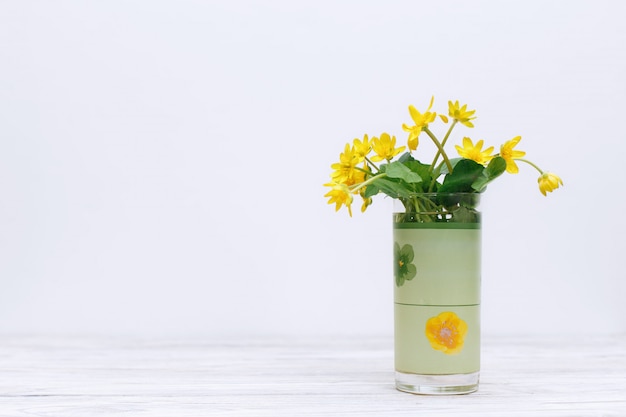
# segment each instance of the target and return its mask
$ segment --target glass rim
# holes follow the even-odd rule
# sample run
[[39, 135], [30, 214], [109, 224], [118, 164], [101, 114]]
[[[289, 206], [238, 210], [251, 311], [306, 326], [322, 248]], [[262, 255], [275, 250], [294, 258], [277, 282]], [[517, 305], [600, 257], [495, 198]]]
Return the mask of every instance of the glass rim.
[[[451, 196], [455, 195], [462, 196], [482, 196], [483, 193], [475, 192], [413, 192], [407, 194], [410, 196]], [[397, 196], [399, 197], [392, 197], [395, 199], [400, 199], [405, 197]]]

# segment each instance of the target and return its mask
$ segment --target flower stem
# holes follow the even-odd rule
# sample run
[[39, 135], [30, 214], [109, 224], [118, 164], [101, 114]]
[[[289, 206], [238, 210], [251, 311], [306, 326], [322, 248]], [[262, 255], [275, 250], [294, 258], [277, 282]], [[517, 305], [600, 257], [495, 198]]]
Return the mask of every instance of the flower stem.
[[[438, 149], [442, 156], [445, 163], [448, 168], [449, 172], [452, 172], [453, 170], [452, 166], [447, 155], [444, 150], [442, 145], [435, 136], [428, 128], [429, 127], [424, 127], [423, 129], [428, 135], [432, 140]], [[433, 168], [432, 164], [429, 171], [430, 172], [432, 172]]]
[[387, 174], [385, 173], [381, 173], [373, 176], [367, 180], [361, 183], [360, 183], [353, 188], [350, 189], [351, 192], [354, 192], [370, 184], [377, 179], [383, 177], [387, 176]]
[[[441, 143], [441, 148], [445, 147], [445, 145], [454, 127], [458, 121], [457, 119], [454, 119], [451, 125], [446, 133], [442, 142]], [[432, 173], [432, 169], [436, 164], [440, 155], [441, 155], [441, 151], [439, 150], [438, 150], [431, 165], [431, 171]]]
[[515, 160], [524, 162], [530, 165], [534, 168], [542, 175], [545, 173], [535, 164], [528, 160], [521, 158], [515, 158]]
[[379, 168], [366, 156], [364, 157], [366, 162], [374, 168], [375, 168], [377, 172], [379, 172]]
[[[429, 186], [428, 191], [429, 193], [432, 192], [437, 179], [436, 177], [433, 177]], [[441, 170], [441, 166], [442, 166], [444, 162], [441, 162], [438, 167], [433, 171], [436, 172], [440, 172]]]
[[377, 175], [371, 171], [370, 170], [358, 167], [354, 167], [354, 169], [355, 169], [366, 174], [366, 175], [370, 176]]

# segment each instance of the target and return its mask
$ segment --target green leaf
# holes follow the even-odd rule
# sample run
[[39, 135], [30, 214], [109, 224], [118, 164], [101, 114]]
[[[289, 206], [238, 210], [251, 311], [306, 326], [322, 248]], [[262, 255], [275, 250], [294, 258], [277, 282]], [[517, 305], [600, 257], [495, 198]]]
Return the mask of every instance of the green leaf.
[[399, 287], [403, 285], [405, 280], [404, 281], [404, 277], [401, 275], [396, 275], [395, 278], [395, 282], [397, 287]]
[[[464, 159], [459, 157], [460, 158], [455, 158], [449, 159], [449, 163], [451, 164], [453, 171], [457, 163]], [[440, 173], [441, 174], [445, 175], [449, 173], [449, 172], [447, 164], [443, 163], [439, 166], [441, 166]]]
[[423, 183], [428, 184], [431, 182], [430, 165], [423, 164], [416, 160], [414, 161], [409, 161], [404, 164], [412, 171], [421, 177]]
[[397, 197], [408, 198], [411, 194], [411, 190], [406, 187], [400, 183], [387, 178], [378, 178], [370, 184], [366, 190], [366, 194], [368, 192], [370, 187], [374, 186], [381, 192], [382, 192], [393, 198], [399, 198]]
[[[422, 184], [429, 185], [432, 179], [430, 171], [431, 165], [424, 164], [414, 158], [413, 158], [411, 154], [407, 152], [400, 157], [398, 161], [402, 163], [413, 172], [420, 176], [422, 180]], [[422, 187], [415, 187], [417, 192], [423, 192]]]
[[442, 184], [437, 191], [440, 193], [452, 193], [475, 192], [475, 189], [472, 188], [472, 184], [482, 175], [484, 168], [481, 164], [469, 159], [460, 159], [455, 165], [453, 172], [446, 175]]
[[452, 220], [453, 222], [464, 223], [473, 223], [479, 221], [479, 215], [475, 209], [471, 209], [463, 206], [461, 206], [454, 210]]
[[374, 184], [371, 184], [367, 185], [365, 190], [364, 195], [365, 198], [369, 198], [379, 193], [380, 191], [380, 189]]
[[501, 157], [494, 157], [490, 162], [487, 167], [483, 170], [482, 175], [477, 178], [472, 184], [472, 188], [477, 191], [480, 192], [484, 190], [489, 182], [500, 176], [506, 169], [506, 161]]
[[387, 165], [385, 171], [389, 178], [394, 178], [401, 179], [409, 184], [414, 183], [422, 183], [422, 178], [418, 174], [414, 172], [401, 162], [400, 161], [396, 161]]
[[401, 155], [398, 159], [398, 161], [404, 163], [408, 161], [413, 161], [415, 160], [412, 156], [410, 152], [405, 152], [405, 153]]
[[417, 269], [415, 265], [414, 264], [410, 264], [406, 266], [406, 273], [404, 277], [405, 280], [412, 280], [417, 274]]

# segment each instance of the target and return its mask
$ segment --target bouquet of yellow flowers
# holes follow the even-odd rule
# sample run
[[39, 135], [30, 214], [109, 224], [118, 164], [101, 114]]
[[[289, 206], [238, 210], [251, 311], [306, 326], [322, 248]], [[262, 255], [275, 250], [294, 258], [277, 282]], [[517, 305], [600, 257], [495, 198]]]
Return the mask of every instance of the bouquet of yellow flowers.
[[[437, 119], [437, 113], [432, 111], [434, 96], [424, 114], [410, 104], [409, 112], [414, 125], [403, 124], [401, 128], [408, 133], [407, 146], [396, 146], [396, 137], [385, 133], [370, 138], [367, 134], [361, 139], [354, 139], [352, 144], [347, 143], [339, 157], [339, 162], [332, 164], [331, 182], [323, 185], [331, 188], [325, 196], [329, 198], [328, 204], [335, 204], [336, 212], [344, 205], [352, 217], [353, 196], [359, 195], [362, 199], [362, 213], [371, 204], [373, 195], [381, 193], [401, 201], [408, 212], [416, 211], [426, 199], [416, 200], [415, 195], [426, 194], [452, 195], [461, 193], [465, 195], [484, 192], [489, 183], [505, 172], [512, 174], [519, 173], [518, 161], [534, 167], [539, 173], [538, 183], [540, 192], [545, 195], [563, 185], [561, 178], [555, 174], [543, 171], [534, 163], [524, 158], [525, 152], [515, 149], [522, 137], [518, 135], [501, 145], [499, 153], [493, 154], [494, 146], [483, 149], [484, 140], [473, 141], [470, 137], [463, 137], [461, 145], [454, 145], [459, 157], [450, 159], [445, 149], [454, 127], [459, 123], [469, 128], [473, 127], [475, 110], [468, 110], [466, 104], [461, 106], [458, 101], [448, 101], [448, 115], [439, 114], [439, 119], [449, 126], [442, 140], [438, 139], [428, 126]], [[430, 164], [422, 163], [413, 156], [412, 152], [417, 150], [422, 131], [432, 140], [437, 150]], [[466, 199], [462, 202], [426, 201], [436, 206], [455, 206], [471, 207], [473, 201]]]

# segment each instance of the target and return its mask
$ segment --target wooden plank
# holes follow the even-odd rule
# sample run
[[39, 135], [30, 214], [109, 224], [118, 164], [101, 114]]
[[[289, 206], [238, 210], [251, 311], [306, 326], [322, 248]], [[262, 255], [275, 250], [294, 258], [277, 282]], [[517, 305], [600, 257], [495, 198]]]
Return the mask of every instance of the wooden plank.
[[400, 393], [393, 386], [393, 342], [391, 337], [319, 338], [302, 339], [286, 338], [226, 339], [213, 341], [30, 337], [5, 337], [0, 337], [0, 417], [55, 416], [61, 417], [113, 415], [152, 416], [414, 416], [626, 416], [626, 336], [617, 336], [580, 339], [576, 337], [552, 337], [484, 338], [480, 391], [471, 395], [434, 397]]

